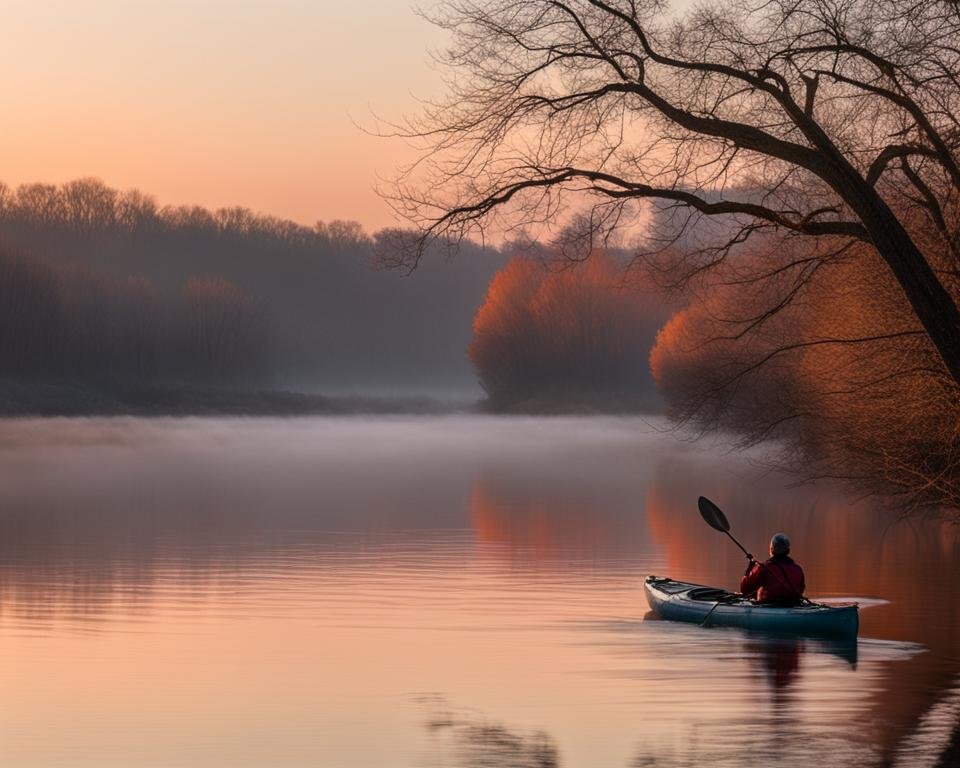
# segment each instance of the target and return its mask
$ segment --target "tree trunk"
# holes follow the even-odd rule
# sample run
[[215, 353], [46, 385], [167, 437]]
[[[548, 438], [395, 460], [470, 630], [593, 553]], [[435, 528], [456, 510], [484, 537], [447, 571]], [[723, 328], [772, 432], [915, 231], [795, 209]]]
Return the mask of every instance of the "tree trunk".
[[960, 386], [960, 310], [953, 298], [936, 275], [928, 261], [893, 212], [873, 189], [860, 181], [854, 194], [848, 192], [844, 196], [857, 213], [871, 236], [874, 245], [893, 273], [915, 313], [954, 381]]

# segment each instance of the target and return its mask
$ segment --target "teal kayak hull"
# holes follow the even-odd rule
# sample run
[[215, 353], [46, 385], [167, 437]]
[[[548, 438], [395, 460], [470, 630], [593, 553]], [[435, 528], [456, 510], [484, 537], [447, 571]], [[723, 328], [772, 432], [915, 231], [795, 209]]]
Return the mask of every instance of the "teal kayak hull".
[[653, 576], [648, 576], [644, 584], [647, 599], [651, 610], [664, 619], [716, 626], [740, 627], [748, 630], [773, 633], [849, 639], [856, 638], [859, 627], [858, 607], [856, 603], [827, 605], [815, 603], [793, 607], [766, 606], [715, 588]]

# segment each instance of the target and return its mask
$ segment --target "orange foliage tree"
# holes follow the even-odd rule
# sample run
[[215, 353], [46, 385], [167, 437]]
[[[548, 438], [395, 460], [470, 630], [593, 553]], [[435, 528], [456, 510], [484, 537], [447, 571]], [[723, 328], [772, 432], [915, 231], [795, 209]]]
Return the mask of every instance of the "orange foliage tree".
[[[702, 284], [694, 300], [665, 324], [650, 355], [651, 370], [673, 417], [703, 429], [733, 429], [747, 445], [773, 438], [788, 449], [781, 458], [787, 466], [811, 477], [839, 478], [894, 499], [905, 508], [934, 507], [960, 508], [960, 409], [955, 390], [902, 295], [873, 250], [859, 247], [821, 267], [784, 309], [766, 317], [759, 311], [786, 286], [748, 284], [735, 279], [743, 264], [731, 267], [726, 280]], [[752, 261], [751, 269], [761, 269], [767, 250], [759, 248], [740, 254], [736, 262]]]
[[592, 406], [603, 409], [637, 408], [649, 403], [653, 392], [645, 356], [666, 313], [651, 291], [638, 291], [625, 283], [623, 270], [608, 255], [596, 254], [585, 263], [555, 271], [535, 259], [515, 256], [491, 281], [486, 297], [475, 317], [469, 355], [492, 408]]

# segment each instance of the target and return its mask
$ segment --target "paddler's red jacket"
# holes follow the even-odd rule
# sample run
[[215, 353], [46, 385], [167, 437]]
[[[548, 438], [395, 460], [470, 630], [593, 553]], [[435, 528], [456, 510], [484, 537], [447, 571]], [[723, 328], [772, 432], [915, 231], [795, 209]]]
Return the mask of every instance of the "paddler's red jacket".
[[785, 604], [798, 603], [805, 589], [805, 579], [803, 569], [787, 555], [777, 555], [762, 563], [755, 563], [741, 579], [740, 592], [745, 595], [752, 596], [760, 603], [781, 603]]

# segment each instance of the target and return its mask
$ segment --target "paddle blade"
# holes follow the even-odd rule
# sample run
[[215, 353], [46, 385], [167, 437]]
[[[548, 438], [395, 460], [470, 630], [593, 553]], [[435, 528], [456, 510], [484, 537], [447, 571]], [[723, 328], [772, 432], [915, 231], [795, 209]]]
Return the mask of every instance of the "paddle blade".
[[711, 501], [705, 497], [699, 496], [698, 503], [699, 511], [706, 523], [716, 530], [725, 533], [729, 531], [730, 525], [723, 512]]

